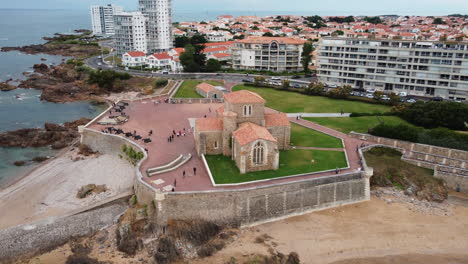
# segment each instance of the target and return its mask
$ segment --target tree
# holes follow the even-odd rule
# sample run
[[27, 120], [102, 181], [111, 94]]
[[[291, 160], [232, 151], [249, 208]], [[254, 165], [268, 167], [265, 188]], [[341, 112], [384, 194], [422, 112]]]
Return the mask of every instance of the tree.
[[375, 24], [379, 24], [383, 23], [383, 22], [380, 17], [376, 16], [374, 17], [365, 17], [364, 20], [369, 23]]
[[91, 71], [89, 76], [88, 79], [88, 83], [92, 84], [96, 84], [100, 87], [110, 92], [120, 92], [120, 91], [122, 87], [121, 86], [117, 86], [115, 85], [117, 80], [127, 80], [131, 78], [132, 77], [130, 74], [126, 73], [120, 73], [115, 71], [109, 70], [99, 70], [95, 71]]
[[245, 35], [237, 35], [233, 37], [234, 41], [236, 39], [239, 39], [240, 40], [245, 38]]
[[262, 86], [265, 81], [265, 77], [260, 76], [256, 76], [255, 78], [254, 76], [254, 85], [258, 87]]
[[265, 37], [273, 37], [273, 34], [271, 32], [267, 32], [262, 35]]
[[251, 30], [259, 30], [258, 26], [253, 26], [249, 28], [253, 29]]
[[204, 45], [192, 45], [190, 44], [185, 46], [185, 51], [181, 53], [180, 57], [180, 61], [183, 67], [185, 72], [201, 72], [204, 68], [206, 61], [206, 55], [202, 53], [203, 49], [204, 49]]
[[290, 85], [290, 81], [286, 79], [282, 81], [282, 89], [287, 90], [289, 89]]
[[301, 62], [305, 73], [308, 73], [309, 71], [309, 65], [312, 59], [312, 55], [311, 54], [314, 50], [314, 48], [311, 42], [306, 42], [303, 47], [302, 56], [301, 54], [302, 58]]
[[394, 106], [399, 104], [400, 102], [400, 98], [401, 100], [400, 96], [394, 93], [391, 93], [389, 96], [391, 105], [395, 105]]
[[188, 44], [190, 44], [190, 38], [186, 36], [176, 36], [174, 40], [174, 44], [176, 48], [184, 47]]
[[441, 18], [436, 18], [433, 20], [433, 24], [439, 25], [440, 24], [446, 24], [446, 22]]
[[221, 63], [217, 60], [212, 58], [207, 61], [206, 67], [206, 71], [209, 72], [216, 72], [220, 70], [221, 68]]
[[374, 99], [378, 100], [379, 101], [381, 100], [384, 94], [382, 91], [375, 91], [374, 94]]
[[344, 31], [340, 30], [337, 30], [333, 32], [332, 35], [344, 35]]

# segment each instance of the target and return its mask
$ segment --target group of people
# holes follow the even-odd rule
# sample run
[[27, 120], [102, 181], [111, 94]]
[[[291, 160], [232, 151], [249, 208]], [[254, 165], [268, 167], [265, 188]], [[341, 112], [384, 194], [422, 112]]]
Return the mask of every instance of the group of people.
[[[177, 187], [177, 179], [174, 179], [173, 188], [172, 187], [172, 192], [174, 192], [176, 187]], [[193, 167], [193, 176], [196, 176], [197, 170], [197, 168], [195, 167]], [[187, 171], [183, 170], [182, 175], [183, 178], [187, 177], [186, 176], [186, 172]]]
[[[123, 116], [128, 117], [128, 116], [124, 111], [129, 104], [124, 102], [119, 102], [121, 103], [114, 103], [113, 102], [112, 107], [109, 111], [109, 116], [110, 118], [119, 116]], [[113, 115], [114, 112], [114, 117]]]
[[180, 137], [185, 137], [186, 135], [191, 133], [192, 129], [190, 127], [187, 131], [184, 127], [183, 130], [178, 130], [180, 131], [173, 130], [171, 135], [167, 138], [167, 140], [169, 143], [173, 141], [175, 138], [175, 137], [179, 138]]

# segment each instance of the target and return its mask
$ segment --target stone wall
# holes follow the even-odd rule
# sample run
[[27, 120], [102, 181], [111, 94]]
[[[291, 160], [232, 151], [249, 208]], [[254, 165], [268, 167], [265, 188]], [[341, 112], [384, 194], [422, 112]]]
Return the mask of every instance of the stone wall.
[[170, 100], [171, 103], [182, 104], [200, 104], [219, 103], [223, 103], [224, 101], [224, 99], [205, 98], [171, 98]]
[[290, 145], [291, 129], [289, 126], [276, 126], [272, 127], [269, 127], [268, 130], [272, 135], [275, 139], [277, 139], [279, 149], [282, 150], [289, 148]]
[[236, 226], [243, 226], [270, 221], [346, 204], [365, 201], [369, 199], [366, 189], [369, 183], [369, 179], [364, 177], [358, 172], [345, 175], [331, 176], [288, 183], [248, 189], [227, 191], [216, 191], [192, 193], [164, 193], [148, 194], [144, 188], [135, 187], [135, 190], [139, 201], [148, 204], [155, 203], [155, 209], [150, 211], [152, 220], [160, 224], [172, 219], [203, 219], [223, 224], [228, 224]]
[[434, 178], [435, 177], [441, 179], [442, 179], [447, 183], [448, 187], [452, 188], [453, 189], [464, 193], [468, 193], [468, 173], [465, 177], [459, 174], [455, 174], [439, 170], [435, 170]]
[[51, 218], [30, 224], [13, 227], [8, 229], [0, 230], [0, 263], [7, 263], [10, 261], [18, 261], [20, 256], [25, 258], [44, 253], [64, 244], [69, 241], [72, 237], [76, 237], [89, 235], [115, 223], [119, 215], [123, 213], [126, 209], [126, 205], [118, 204], [80, 214], [58, 218]]

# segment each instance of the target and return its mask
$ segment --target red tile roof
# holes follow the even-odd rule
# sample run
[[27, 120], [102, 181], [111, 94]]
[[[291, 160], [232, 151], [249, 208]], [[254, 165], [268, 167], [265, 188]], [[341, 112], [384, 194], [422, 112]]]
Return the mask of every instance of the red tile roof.
[[200, 118], [196, 119], [196, 129], [199, 131], [222, 131], [223, 129], [223, 122], [221, 118]]
[[163, 52], [163, 53], [152, 54], [152, 56], [153, 56], [159, 60], [161, 60], [172, 59], [172, 58], [167, 52]]
[[213, 85], [206, 83], [203, 83], [205, 82], [199, 84], [195, 87], [205, 92], [206, 93], [207, 93], [212, 90], [216, 89]]
[[234, 42], [236, 41], [227, 41], [225, 42], [220, 42], [204, 43], [205, 47], [209, 48], [209, 47], [226, 46], [230, 46], [236, 43]]
[[140, 57], [145, 56], [147, 55], [143, 52], [139, 51], [130, 51], [125, 54], [127, 54], [132, 57]]
[[228, 49], [228, 48], [224, 46], [219, 46], [221, 47], [205, 48], [203, 51], [203, 53], [217, 52], [220, 51], [227, 51]]
[[224, 58], [229, 57], [232, 55], [228, 53], [216, 53], [211, 55], [215, 56], [213, 57], [220, 58]]
[[266, 128], [255, 124], [250, 122], [245, 122], [247, 123], [242, 123], [239, 128], [235, 131], [233, 132], [233, 136], [238, 143], [242, 146], [243, 146], [256, 140], [260, 139], [274, 142], [278, 142], [276, 140]]
[[265, 123], [266, 127], [285, 126], [290, 126], [290, 123], [286, 114], [284, 113], [274, 113], [272, 114], [265, 114]]
[[268, 44], [272, 42], [273, 41], [275, 41], [281, 44], [294, 44], [298, 45], [303, 44], [306, 42], [304, 40], [287, 37], [248, 37], [242, 40], [238, 40], [239, 43], [258, 44]]
[[229, 93], [225, 95], [224, 96], [225, 101], [236, 104], [243, 103], [265, 103], [265, 101], [261, 96], [256, 93], [249, 91], [245, 90], [241, 90], [235, 92]]

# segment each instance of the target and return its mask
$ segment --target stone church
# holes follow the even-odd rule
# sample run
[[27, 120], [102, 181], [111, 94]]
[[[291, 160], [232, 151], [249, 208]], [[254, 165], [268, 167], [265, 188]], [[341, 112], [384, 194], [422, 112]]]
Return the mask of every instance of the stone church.
[[246, 90], [242, 90], [224, 95], [224, 106], [220, 107], [216, 112], [217, 117], [209, 118], [198, 118], [195, 123], [194, 134], [197, 151], [199, 155], [205, 154], [210, 155], [215, 155], [220, 154], [232, 157], [242, 174], [249, 172], [265, 170], [276, 170], [279, 166], [279, 151], [288, 148], [290, 141], [290, 124], [286, 114], [282, 113], [265, 113], [265, 100], [258, 94]]

